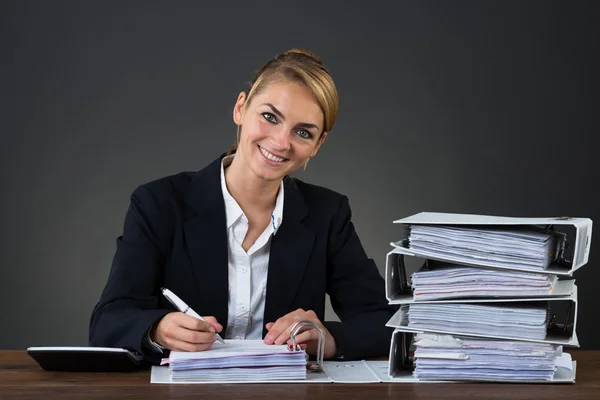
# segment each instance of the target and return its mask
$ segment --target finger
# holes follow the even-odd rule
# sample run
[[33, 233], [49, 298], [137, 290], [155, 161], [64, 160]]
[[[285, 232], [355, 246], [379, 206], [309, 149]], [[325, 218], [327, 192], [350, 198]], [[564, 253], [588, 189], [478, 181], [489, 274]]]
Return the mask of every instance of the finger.
[[274, 344], [277, 345], [285, 344], [291, 337], [290, 332], [291, 334], [291, 328], [293, 324], [292, 322], [289, 327], [284, 330], [274, 341]]
[[211, 316], [207, 316], [203, 318], [205, 319], [205, 320], [214, 327], [216, 332], [220, 332], [223, 330], [223, 326], [219, 323], [215, 317]]
[[267, 336], [268, 336], [269, 340], [266, 344], [274, 344], [278, 345], [283, 344], [290, 338], [291, 328], [298, 320], [303, 319], [298, 315], [291, 315], [291, 316], [283, 318], [277, 321], [272, 327]]
[[174, 332], [173, 338], [187, 342], [193, 344], [213, 343], [216, 339], [216, 335], [210, 332], [198, 331], [193, 330], [189, 330], [185, 328], [181, 328], [175, 331]]
[[177, 324], [177, 321], [169, 321], [160, 327], [160, 331], [157, 338], [161, 344], [166, 342], [169, 339], [173, 339], [183, 341], [194, 344], [205, 343], [212, 343], [217, 338], [214, 334], [210, 332], [191, 330]]
[[270, 328], [268, 333], [265, 337], [264, 342], [267, 344], [275, 344], [276, 340], [294, 323], [293, 318], [288, 316], [283, 317], [278, 319]]
[[190, 330], [210, 332], [215, 333], [215, 327], [211, 324], [206, 321], [203, 321], [197, 318], [188, 315], [183, 313], [181, 313], [175, 317], [177, 317], [175, 322], [179, 325], [185, 328]]
[[272, 322], [268, 322], [270, 323], [267, 323], [265, 327], [266, 327], [267, 331], [270, 331], [271, 327], [275, 324]]
[[212, 347], [214, 342], [197, 344], [191, 343], [177, 339], [169, 338], [167, 341], [167, 348], [174, 351], [195, 352], [204, 351]]
[[[304, 343], [305, 343], [311, 340], [315, 340], [318, 339], [318, 332], [315, 328], [304, 331], [297, 335], [296, 334], [295, 340], [297, 344]], [[291, 344], [291, 337], [288, 341], [289, 344]]]
[[320, 322], [316, 315], [312, 310], [306, 311], [302, 309], [297, 310], [287, 314], [276, 321], [265, 338], [265, 343], [270, 344], [275, 344], [279, 345], [285, 343], [289, 340], [292, 327], [297, 321], [304, 320], [312, 321], [320, 325]]

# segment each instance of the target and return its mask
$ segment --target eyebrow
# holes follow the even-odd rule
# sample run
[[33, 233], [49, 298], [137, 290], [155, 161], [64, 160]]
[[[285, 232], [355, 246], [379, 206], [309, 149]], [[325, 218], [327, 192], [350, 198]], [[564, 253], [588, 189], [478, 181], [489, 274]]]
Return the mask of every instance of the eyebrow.
[[[283, 114], [273, 105], [269, 103], [264, 103], [261, 105], [265, 105], [269, 107], [273, 112], [275, 114], [280, 118], [285, 121], [285, 118]], [[319, 128], [317, 125], [310, 123], [299, 123], [297, 126], [309, 129], [312, 128], [319, 130]]]

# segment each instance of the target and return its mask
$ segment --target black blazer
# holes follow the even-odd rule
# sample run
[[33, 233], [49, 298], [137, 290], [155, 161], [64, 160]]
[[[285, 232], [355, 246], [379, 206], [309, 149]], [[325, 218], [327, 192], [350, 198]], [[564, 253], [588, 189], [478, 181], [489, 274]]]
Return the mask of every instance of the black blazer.
[[[140, 186], [133, 193], [107, 282], [100, 299], [91, 316], [89, 338], [91, 346], [123, 347], [141, 353], [154, 363], [161, 357], [144, 346], [144, 338], [151, 326], [166, 314], [176, 310], [160, 293], [161, 286], [168, 287], [200, 315], [213, 315], [226, 329], [228, 313], [228, 251], [225, 208], [220, 181], [221, 157], [199, 172], [187, 172], [163, 178]], [[392, 329], [384, 327], [396, 308], [388, 306], [384, 293], [384, 282], [373, 261], [367, 257], [353, 226], [347, 197], [326, 189], [286, 176], [284, 183], [283, 222], [272, 239], [269, 260], [264, 320], [265, 324], [299, 308], [313, 310], [323, 322], [325, 307], [325, 293], [330, 294], [331, 304], [342, 322], [324, 322], [347, 360], [388, 355]]]

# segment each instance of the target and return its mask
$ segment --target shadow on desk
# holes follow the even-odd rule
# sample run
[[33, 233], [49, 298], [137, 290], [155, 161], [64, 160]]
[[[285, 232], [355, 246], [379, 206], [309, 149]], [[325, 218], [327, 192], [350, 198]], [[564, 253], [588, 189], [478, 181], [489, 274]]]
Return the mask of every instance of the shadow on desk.
[[90, 373], [50, 372], [42, 370], [36, 362], [28, 356], [25, 350], [0, 350], [0, 399], [36, 399], [47, 397], [99, 399], [113, 398], [130, 399], [162, 399], [209, 395], [211, 400], [242, 397], [253, 399], [316, 399], [371, 400], [383, 398], [404, 399], [478, 399], [598, 399], [600, 395], [600, 351], [569, 350], [577, 364], [576, 384], [545, 384], [429, 383], [320, 384], [316, 383], [280, 384], [272, 383], [268, 384], [160, 385], [150, 385], [150, 370], [124, 373]]

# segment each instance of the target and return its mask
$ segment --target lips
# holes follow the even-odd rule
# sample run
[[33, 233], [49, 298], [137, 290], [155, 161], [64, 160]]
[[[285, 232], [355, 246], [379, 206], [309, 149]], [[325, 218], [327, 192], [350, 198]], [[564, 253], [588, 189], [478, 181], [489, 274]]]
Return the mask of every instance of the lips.
[[271, 153], [260, 146], [258, 146], [259, 150], [263, 156], [265, 158], [275, 163], [282, 163], [288, 159], [278, 156], [274, 155], [276, 154]]

